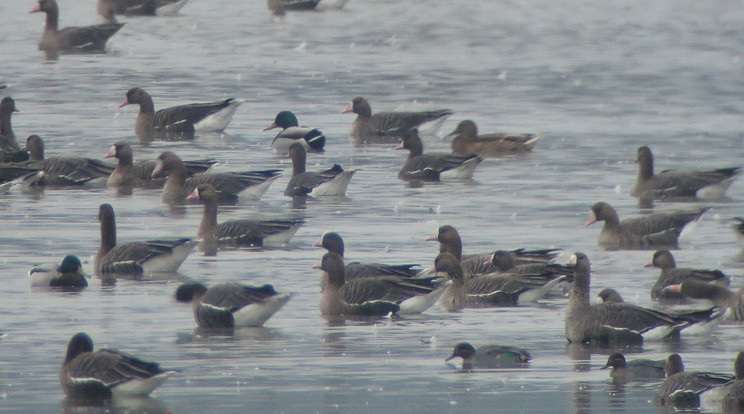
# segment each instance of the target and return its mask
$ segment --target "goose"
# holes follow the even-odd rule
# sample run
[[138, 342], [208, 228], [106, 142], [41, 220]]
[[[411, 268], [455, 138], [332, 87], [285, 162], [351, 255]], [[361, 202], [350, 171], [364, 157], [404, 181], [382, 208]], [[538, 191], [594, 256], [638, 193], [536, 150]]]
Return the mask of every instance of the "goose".
[[224, 130], [228, 125], [237, 109], [245, 100], [230, 98], [220, 101], [208, 103], [199, 103], [175, 106], [155, 111], [152, 97], [141, 88], [136, 87], [129, 90], [119, 108], [132, 104], [138, 104], [140, 108], [135, 124], [135, 134], [139, 141], [150, 141], [155, 139], [176, 140], [188, 140], [194, 138], [195, 131], [212, 132], [219, 132]]
[[665, 367], [666, 379], [661, 385], [653, 400], [654, 405], [666, 407], [673, 409], [693, 409], [699, 407], [701, 399], [706, 393], [730, 383], [734, 381], [734, 377], [730, 375], [708, 372], [693, 372], [685, 371], [681, 357], [677, 354], [671, 354], [668, 358]]
[[456, 358], [462, 358], [462, 368], [465, 370], [476, 368], [488, 368], [511, 367], [524, 365], [532, 359], [530, 353], [524, 349], [512, 346], [494, 345], [489, 345], [476, 348], [468, 342], [460, 342], [455, 345], [453, 352], [445, 361], [449, 361]]
[[271, 170], [240, 172], [211, 173], [196, 175], [189, 177], [184, 162], [174, 152], [166, 151], [158, 157], [156, 165], [150, 177], [157, 177], [162, 174], [168, 177], [162, 192], [162, 199], [165, 203], [174, 204], [183, 203], [199, 184], [210, 184], [217, 190], [220, 202], [234, 204], [240, 199], [258, 200], [262, 196], [271, 184], [282, 175], [282, 170]]
[[740, 251], [736, 256], [736, 261], [744, 261], [744, 218], [740, 217], [734, 217], [731, 227], [734, 232]]
[[88, 286], [86, 275], [83, 270], [81, 261], [76, 255], [67, 255], [60, 264], [56, 263], [47, 263], [33, 267], [28, 273], [31, 286], [36, 287], [52, 287], [75, 288], [83, 288]]
[[627, 361], [624, 355], [619, 352], [613, 352], [608, 357], [607, 363], [599, 369], [606, 369], [611, 368], [610, 375], [614, 383], [625, 383], [629, 381], [639, 381], [664, 378], [665, 374], [665, 370], [666, 360], [634, 359], [636, 360]]
[[440, 110], [413, 112], [381, 112], [373, 115], [369, 102], [364, 97], [356, 97], [343, 109], [342, 113], [354, 113], [358, 115], [351, 125], [349, 131], [349, 136], [355, 145], [390, 143], [397, 143], [410, 129], [429, 123], [433, 125], [433, 129], [438, 129], [446, 119], [453, 111], [446, 109]]
[[604, 225], [599, 235], [598, 245], [607, 250], [636, 249], [637, 250], [666, 248], [677, 249], [679, 237], [685, 227], [691, 224], [696, 224], [700, 218], [709, 208], [704, 208], [688, 211], [679, 211], [667, 213], [654, 213], [627, 219], [620, 222], [616, 211], [607, 202], [597, 202], [591, 208], [589, 216], [584, 225], [588, 226], [598, 221], [604, 221]]
[[30, 135], [27, 140], [23, 150], [29, 151], [30, 159], [25, 165], [39, 170], [44, 173], [23, 181], [27, 185], [42, 185], [55, 186], [80, 185], [96, 181], [106, 181], [115, 168], [96, 159], [73, 156], [56, 156], [45, 158], [44, 151], [44, 141], [37, 135]]
[[730, 290], [721, 284], [708, 282], [693, 278], [684, 280], [678, 284], [670, 284], [663, 288], [661, 292], [665, 297], [671, 294], [675, 297], [686, 297], [696, 299], [706, 299], [710, 301], [723, 312], [723, 319], [735, 321], [744, 321], [744, 288], [740, 289], [736, 292]]
[[267, 284], [259, 287], [243, 285], [239, 283], [226, 283], [213, 286], [209, 288], [199, 283], [188, 283], [180, 285], [174, 297], [180, 302], [192, 302], [194, 318], [198, 326], [204, 328], [215, 328], [230, 329], [236, 327], [260, 327], [291, 299], [291, 294], [280, 294], [275, 291], [272, 285]]
[[98, 14], [108, 19], [115, 15], [139, 15], [152, 16], [173, 15], [178, 13], [189, 0], [97, 0], [97, 10]]
[[12, 128], [12, 123], [11, 119], [14, 112], [18, 112], [14, 99], [10, 97], [4, 97], [0, 102], [0, 162], [20, 162], [28, 160], [28, 154], [21, 150]]
[[399, 179], [410, 181], [439, 181], [443, 179], [471, 179], [476, 169], [485, 158], [477, 154], [435, 153], [423, 153], [423, 144], [418, 134], [418, 130], [414, 128], [403, 134], [403, 139], [395, 149], [401, 150], [405, 149], [410, 152], [398, 175]]
[[684, 281], [693, 279], [705, 282], [713, 282], [721, 285], [725, 287], [729, 285], [731, 281], [730, 277], [719, 270], [712, 270], [685, 268], [677, 268], [675, 259], [669, 250], [658, 250], [653, 254], [651, 262], [645, 264], [645, 267], [656, 267], [661, 269], [660, 275], [652, 287], [650, 296], [652, 300], [679, 300], [683, 297], [670, 290], [663, 291], [664, 288], [670, 285], [679, 284]]
[[81, 332], [74, 335], [69, 342], [67, 352], [59, 373], [59, 377], [63, 390], [67, 396], [74, 399], [89, 400], [109, 399], [117, 397], [142, 397], [148, 395], [175, 372], [161, 369], [158, 363], [146, 361], [125, 353], [112, 349], [93, 350], [93, 340], [85, 333]]
[[301, 144], [295, 143], [290, 146], [289, 151], [289, 156], [292, 160], [293, 168], [292, 176], [287, 184], [284, 195], [293, 197], [310, 195], [315, 196], [345, 196], [347, 188], [356, 170], [345, 170], [338, 164], [334, 164], [333, 168], [320, 172], [310, 172], [306, 171], [306, 150]]
[[739, 352], [734, 363], [734, 371], [735, 381], [725, 385], [720, 390], [720, 394], [722, 397], [722, 412], [729, 413], [738, 412], [736, 413], [744, 412], [744, 352]]
[[152, 240], [140, 242], [131, 242], [117, 245], [115, 216], [113, 208], [108, 202], [100, 205], [98, 218], [100, 223], [101, 235], [101, 243], [95, 259], [95, 268], [97, 273], [111, 273], [137, 275], [148, 275], [159, 272], [175, 272], [185, 260], [197, 243], [189, 238]]
[[497, 133], [478, 135], [478, 129], [475, 123], [471, 120], [463, 120], [457, 126], [447, 137], [452, 137], [451, 146], [453, 153], [462, 154], [477, 154], [487, 156], [497, 156], [530, 153], [541, 137], [531, 134], [521, 134]]
[[283, 128], [273, 140], [271, 146], [274, 151], [280, 153], [288, 153], [290, 146], [295, 143], [299, 143], [304, 147], [306, 151], [314, 151], [321, 152], [323, 151], [326, 139], [322, 132], [317, 129], [299, 126], [299, 124], [295, 114], [289, 111], [282, 111], [277, 114], [273, 123], [266, 127], [264, 131], [271, 130], [277, 128]]

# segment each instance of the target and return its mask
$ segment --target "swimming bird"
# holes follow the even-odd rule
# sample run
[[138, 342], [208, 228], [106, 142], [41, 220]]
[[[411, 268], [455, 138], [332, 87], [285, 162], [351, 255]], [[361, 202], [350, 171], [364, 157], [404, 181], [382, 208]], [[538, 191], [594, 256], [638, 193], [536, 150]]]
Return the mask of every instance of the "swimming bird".
[[740, 261], [744, 261], [744, 218], [740, 217], [734, 217], [731, 227], [736, 237], [737, 243], [739, 245], [740, 251], [736, 256], [736, 260]]
[[[418, 272], [417, 270], [418, 264], [408, 264], [394, 265], [375, 263], [345, 262], [345, 279], [348, 280], [360, 277], [383, 276], [391, 276], [414, 277]], [[322, 235], [321, 241], [314, 243], [314, 246], [326, 248], [330, 252], [336, 253], [344, 258], [344, 241], [338, 233], [334, 232], [327, 232]]]
[[96, 180], [107, 180], [110, 174], [114, 171], [114, 167], [95, 159], [75, 156], [56, 156], [45, 158], [44, 151], [44, 141], [37, 135], [30, 135], [27, 140], [23, 150], [28, 151], [31, 159], [23, 165], [40, 170], [44, 173], [37, 177], [33, 177], [24, 181], [25, 185], [43, 185], [54, 186], [81, 185]]
[[684, 281], [693, 279], [703, 282], [711, 282], [719, 284], [724, 287], [729, 285], [731, 281], [730, 277], [719, 270], [713, 270], [686, 268], [680, 268], [676, 266], [676, 262], [670, 251], [666, 250], [659, 250], [653, 253], [651, 262], [646, 263], [645, 267], [656, 267], [661, 269], [660, 275], [654, 284], [651, 289], [651, 300], [678, 300], [684, 298], [670, 290], [663, 291], [664, 288], [670, 285], [680, 284]]
[[675, 335], [681, 330], [698, 323], [710, 322], [717, 316], [715, 308], [698, 311], [692, 311], [673, 315], [627, 303], [607, 302], [596, 304], [590, 304], [590, 262], [585, 254], [576, 252], [566, 264], [574, 269], [574, 280], [565, 314], [565, 334], [569, 343], [600, 343], [639, 344], [643, 342], [643, 336], [657, 330], [660, 337], [667, 337]]
[[174, 297], [180, 302], [192, 302], [194, 318], [198, 326], [205, 328], [217, 328], [230, 329], [236, 327], [260, 327], [283, 306], [289, 301], [292, 295], [276, 293], [272, 285], [254, 286], [243, 285], [238, 283], [229, 283], [219, 284], [208, 288], [204, 285], [199, 283], [189, 283], [180, 285]]
[[210, 184], [199, 184], [194, 191], [186, 199], [199, 199], [204, 205], [202, 219], [198, 229], [197, 236], [212, 250], [216, 245], [223, 246], [251, 246], [255, 247], [268, 246], [280, 246], [287, 243], [304, 222], [304, 220], [288, 219], [257, 220], [251, 219], [230, 220], [217, 224], [218, 194]]
[[158, 363], [146, 361], [125, 353], [112, 349], [93, 350], [93, 340], [86, 334], [81, 332], [74, 335], [69, 342], [67, 352], [59, 373], [59, 377], [62, 388], [67, 396], [74, 399], [89, 400], [110, 399], [114, 397], [133, 396], [140, 397], [147, 396], [175, 372], [161, 369]]
[[453, 153], [462, 154], [478, 154], [486, 156], [499, 156], [530, 153], [541, 137], [531, 134], [523, 134], [497, 133], [478, 135], [478, 129], [475, 123], [471, 120], [463, 120], [457, 126], [447, 137], [454, 137], [451, 142], [451, 146]]
[[608, 357], [607, 363], [599, 369], [606, 369], [611, 368], [610, 375], [614, 383], [624, 383], [630, 381], [639, 381], [664, 378], [665, 374], [665, 370], [666, 360], [635, 359], [627, 362], [624, 355], [619, 352], [613, 352]]
[[76, 288], [83, 288], [88, 286], [86, 275], [83, 270], [81, 261], [76, 255], [67, 255], [60, 264], [54, 263], [48, 263], [33, 267], [28, 273], [31, 286], [38, 287], [53, 287]]
[[355, 145], [390, 143], [399, 142], [401, 138], [413, 128], [429, 123], [435, 124], [434, 129], [438, 129], [447, 117], [451, 115], [452, 111], [447, 109], [430, 111], [412, 112], [380, 112], [373, 115], [369, 102], [364, 97], [354, 97], [341, 113], [356, 113], [357, 117], [350, 126], [349, 135]]
[[104, 52], [108, 40], [125, 24], [113, 22], [97, 25], [78, 27], [68, 27], [58, 30], [59, 8], [56, 0], [39, 0], [37, 4], [29, 13], [46, 12], [46, 25], [38, 45], [39, 50], [44, 51], [49, 59], [56, 58], [59, 53], [87, 53]]
[[696, 299], [706, 299], [711, 301], [714, 305], [720, 309], [723, 314], [723, 319], [735, 321], [744, 321], [744, 287], [735, 292], [718, 283], [713, 283], [693, 278], [684, 280], [678, 284], [670, 284], [663, 288], [661, 292], [663, 296], [667, 297], [670, 293], [676, 297], [686, 297]]
[[442, 179], [471, 179], [477, 166], [486, 158], [477, 154], [435, 153], [423, 153], [423, 144], [418, 134], [418, 130], [414, 128], [403, 134], [403, 139], [395, 149], [406, 150], [410, 151], [405, 163], [399, 171], [398, 178], [403, 180], [414, 181], [438, 181]]
[[345, 170], [338, 164], [334, 164], [333, 168], [320, 172], [310, 172], [306, 171], [306, 150], [301, 144], [295, 143], [290, 146], [289, 151], [289, 156], [292, 160], [293, 168], [292, 176], [287, 185], [284, 194], [286, 196], [304, 196], [308, 195], [317, 196], [342, 196], [346, 194], [348, 184], [357, 170]]
[[97, 273], [110, 273], [136, 275], [148, 275], [158, 272], [175, 272], [188, 256], [197, 243], [189, 238], [165, 239], [117, 244], [116, 235], [116, 225], [113, 207], [109, 203], [100, 204], [98, 217], [101, 233], [101, 243], [95, 259], [94, 267]]
[[700, 406], [701, 397], [706, 393], [730, 383], [734, 381], [734, 377], [730, 375], [708, 372], [693, 372], [685, 371], [681, 357], [677, 354], [671, 354], [668, 358], [665, 367], [666, 379], [661, 385], [653, 400], [654, 405], [667, 407], [674, 409], [692, 409]]
[[4, 97], [0, 102], [0, 162], [20, 162], [28, 160], [28, 154], [20, 148], [12, 128], [12, 114], [18, 111], [13, 98], [9, 97]]
[[596, 303], [614, 302], [619, 303], [625, 302], [622, 297], [615, 289], [609, 288], [604, 288], [597, 296]]
[[321, 0], [267, 0], [267, 8], [275, 15], [280, 16], [284, 15], [288, 11], [312, 11], [316, 9]]
[[458, 357], [463, 358], [462, 367], [466, 370], [476, 368], [492, 368], [520, 366], [529, 362], [532, 358], [528, 351], [514, 346], [492, 345], [483, 346], [476, 349], [469, 342], [461, 342], [455, 345], [453, 352], [445, 361], [449, 361]]
[[638, 148], [636, 161], [639, 165], [639, 173], [631, 192], [631, 196], [648, 199], [720, 199], [725, 197], [725, 192], [741, 172], [741, 167], [722, 168], [714, 170], [700, 171], [678, 171], [666, 170], [654, 175], [653, 155], [649, 147], [643, 146]]
[[679, 211], [667, 213], [653, 213], [626, 219], [620, 222], [616, 211], [607, 202], [597, 202], [591, 207], [590, 214], [584, 226], [588, 226], [598, 221], [604, 221], [604, 225], [598, 237], [598, 244], [606, 250], [645, 249], [653, 249], [666, 248], [677, 249], [679, 236], [687, 225], [696, 223], [709, 208], [704, 208], [687, 211]]
[[345, 283], [343, 258], [336, 253], [326, 253], [323, 257], [319, 267], [322, 271], [320, 283], [321, 287], [321, 291], [320, 310], [322, 315], [329, 316], [385, 316], [399, 312], [401, 309], [400, 305], [392, 301], [382, 300], [372, 300], [359, 303], [350, 303], [345, 300], [344, 287]]
[[119, 107], [137, 103], [140, 108], [135, 124], [135, 135], [141, 141], [151, 141], [156, 139], [173, 140], [188, 140], [194, 138], [195, 131], [214, 132], [223, 131], [228, 125], [237, 109], [245, 100], [230, 98], [220, 101], [208, 103], [198, 103], [175, 106], [162, 109], [155, 111], [152, 97], [141, 88], [136, 87], [129, 89]]
[[722, 398], [722, 412], [727, 413], [739, 413], [744, 412], [744, 352], [739, 352], [734, 363], [734, 371], [735, 381], [725, 385], [719, 391]]
[[246, 199], [257, 200], [262, 196], [271, 184], [282, 175], [282, 170], [270, 170], [239, 172], [210, 173], [195, 175], [189, 177], [184, 162], [174, 152], [166, 151], [158, 157], [156, 166], [151, 174], [152, 177], [157, 177], [162, 174], [168, 177], [162, 192], [162, 199], [165, 203], [176, 204], [184, 202], [187, 196], [193, 192], [199, 184], [211, 184], [218, 193], [219, 202], [235, 204], [239, 199]]
[[172, 15], [178, 13], [189, 0], [97, 0], [97, 10], [98, 14], [108, 19], [115, 15], [138, 15], [153, 16]]
[[273, 123], [266, 127], [264, 131], [271, 130], [277, 128], [283, 128], [273, 140], [271, 146], [274, 151], [281, 153], [287, 153], [291, 144], [298, 143], [305, 147], [305, 151], [323, 151], [326, 139], [324, 135], [320, 130], [312, 128], [299, 126], [299, 124], [295, 114], [289, 111], [282, 111], [277, 114]]

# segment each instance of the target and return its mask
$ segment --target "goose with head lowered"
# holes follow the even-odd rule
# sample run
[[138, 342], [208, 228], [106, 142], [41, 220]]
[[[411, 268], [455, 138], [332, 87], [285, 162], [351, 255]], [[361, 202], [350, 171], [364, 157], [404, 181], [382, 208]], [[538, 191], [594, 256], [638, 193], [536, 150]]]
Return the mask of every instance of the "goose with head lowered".
[[645, 267], [656, 267], [661, 269], [659, 276], [651, 289], [651, 300], [678, 300], [683, 298], [680, 294], [676, 293], [671, 290], [664, 290], [664, 288], [670, 285], [676, 285], [688, 280], [696, 280], [707, 283], [712, 282], [725, 287], [730, 284], [731, 278], [719, 270], [715, 270], [684, 268], [677, 267], [675, 259], [669, 250], [659, 250], [653, 253], [651, 262], [645, 264]]
[[347, 188], [356, 170], [345, 170], [338, 164], [334, 164], [333, 168], [320, 172], [312, 172], [306, 171], [306, 150], [300, 143], [295, 143], [289, 146], [289, 156], [292, 160], [293, 170], [292, 175], [285, 189], [284, 195], [293, 197], [300, 196], [345, 196]]
[[296, 117], [291, 111], [282, 111], [277, 114], [273, 123], [263, 130], [266, 131], [278, 128], [282, 129], [272, 141], [271, 147], [275, 152], [282, 153], [287, 153], [291, 144], [298, 143], [304, 147], [306, 151], [314, 151], [319, 152], [323, 151], [326, 139], [324, 135], [320, 130], [308, 127], [300, 126]]

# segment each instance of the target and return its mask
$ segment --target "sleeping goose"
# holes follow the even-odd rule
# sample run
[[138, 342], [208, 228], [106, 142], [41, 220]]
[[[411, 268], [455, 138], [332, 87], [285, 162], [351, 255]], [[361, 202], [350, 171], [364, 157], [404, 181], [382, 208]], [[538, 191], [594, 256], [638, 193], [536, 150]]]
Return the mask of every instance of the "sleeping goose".
[[320, 130], [312, 128], [300, 126], [296, 117], [291, 111], [282, 111], [277, 114], [273, 123], [263, 130], [266, 131], [278, 128], [283, 128], [272, 141], [271, 147], [275, 152], [282, 153], [287, 153], [291, 144], [298, 143], [304, 147], [306, 151], [323, 151], [326, 139]]
[[75, 288], [83, 288], [88, 286], [86, 275], [83, 270], [81, 261], [76, 255], [67, 255], [60, 264], [56, 263], [47, 263], [33, 267], [28, 273], [31, 286], [36, 287], [52, 287]]
[[485, 158], [477, 154], [435, 153], [423, 153], [423, 144], [418, 134], [418, 130], [414, 128], [403, 134], [403, 139], [395, 149], [406, 149], [410, 152], [398, 175], [399, 179], [410, 181], [438, 181], [442, 179], [471, 179], [475, 170]]
[[682, 283], [683, 281], [695, 279], [704, 282], [713, 282], [725, 287], [729, 285], [731, 281], [729, 277], [719, 270], [713, 270], [686, 268], [677, 268], [675, 259], [669, 250], [658, 250], [653, 254], [651, 262], [647, 263], [644, 267], [656, 267], [661, 269], [659, 276], [651, 289], [651, 300], [658, 300], [662, 299], [667, 300], [681, 299], [683, 297], [670, 291], [666, 291], [662, 296], [663, 289], [668, 286]]
[[540, 137], [530, 134], [521, 134], [497, 133], [478, 135], [478, 130], [476, 124], [471, 120], [464, 120], [459, 123], [454, 131], [447, 135], [447, 137], [454, 137], [451, 142], [451, 146], [453, 153], [464, 154], [478, 154], [486, 156], [499, 156], [517, 154], [523, 154], [532, 151]]
[[338, 164], [334, 164], [333, 168], [320, 172], [310, 172], [306, 171], [306, 150], [301, 144], [295, 143], [290, 146], [289, 151], [289, 156], [292, 160], [293, 168], [292, 176], [289, 181], [285, 189], [284, 195], [293, 197], [310, 195], [313, 196], [345, 196], [347, 188], [356, 170], [345, 170]]

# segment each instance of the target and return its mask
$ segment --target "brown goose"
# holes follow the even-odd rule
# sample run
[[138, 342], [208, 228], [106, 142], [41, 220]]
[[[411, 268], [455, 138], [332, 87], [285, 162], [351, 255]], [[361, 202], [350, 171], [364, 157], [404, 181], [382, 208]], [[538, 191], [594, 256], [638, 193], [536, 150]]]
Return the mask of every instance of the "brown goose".
[[48, 58], [55, 58], [60, 53], [86, 53], [105, 52], [106, 42], [125, 24], [113, 22], [98, 25], [79, 27], [67, 27], [58, 31], [59, 6], [55, 0], [39, 0], [37, 4], [29, 13], [46, 12], [46, 23], [44, 31], [38, 45], [39, 50], [46, 52]]
[[735, 381], [722, 387], [720, 393], [722, 396], [722, 411], [726, 413], [739, 413], [744, 412], [744, 352], [739, 352], [734, 363], [734, 369]]
[[306, 11], [315, 10], [321, 0], [267, 0], [267, 8], [275, 15], [280, 16], [284, 15], [288, 11]]
[[730, 375], [708, 372], [695, 372], [685, 371], [681, 357], [677, 354], [671, 354], [668, 358], [665, 367], [666, 379], [661, 385], [653, 400], [654, 405], [667, 407], [673, 409], [693, 409], [700, 406], [701, 396], [706, 393], [719, 388], [734, 381], [734, 377]]
[[456, 179], [471, 179], [475, 170], [485, 158], [477, 154], [435, 153], [423, 154], [423, 144], [418, 134], [418, 130], [414, 128], [403, 134], [403, 139], [395, 149], [406, 150], [410, 151], [405, 163], [399, 171], [398, 178], [403, 180], [414, 181], [438, 181], [445, 178]]
[[114, 169], [113, 167], [94, 159], [80, 157], [60, 156], [45, 158], [44, 153], [44, 141], [37, 135], [32, 135], [27, 138], [26, 144], [23, 149], [29, 152], [30, 160], [24, 165], [41, 170], [43, 174], [31, 177], [23, 182], [28, 185], [47, 185], [52, 186], [81, 185], [98, 179], [102, 180], [107, 179]]
[[604, 225], [599, 235], [598, 245], [608, 250], [635, 249], [643, 250], [648, 249], [669, 248], [678, 249], [678, 239], [685, 226], [692, 223], [696, 223], [709, 208], [705, 208], [689, 211], [681, 211], [666, 213], [654, 213], [627, 219], [621, 222], [615, 210], [607, 202], [597, 202], [591, 207], [590, 214], [584, 226], [588, 226], [598, 221], [604, 221]]
[[21, 150], [14, 133], [12, 127], [11, 117], [14, 112], [18, 112], [14, 99], [10, 97], [4, 97], [0, 102], [0, 162], [20, 162], [27, 161], [29, 157], [26, 152]]
[[157, 165], [150, 176], [157, 177], [162, 174], [168, 177], [162, 193], [162, 198], [164, 202], [172, 204], [182, 203], [196, 188], [200, 184], [210, 184], [217, 190], [220, 203], [236, 203], [239, 198], [250, 199], [259, 199], [272, 183], [282, 174], [282, 170], [271, 170], [240, 172], [211, 173], [196, 175], [189, 177], [184, 162], [174, 153], [167, 151], [158, 156]]
[[98, 14], [109, 20], [113, 15], [143, 15], [147, 16], [162, 15], [172, 15], [178, 13], [188, 0], [97, 0], [97, 10]]
[[[414, 277], [418, 272], [418, 264], [412, 264], [392, 265], [377, 263], [373, 263], [345, 262], [345, 279], [348, 280], [361, 277], [384, 276], [391, 276]], [[338, 233], [332, 232], [327, 232], [323, 234], [320, 242], [315, 242], [313, 246], [325, 248], [330, 252], [336, 253], [344, 258], [344, 241]]]
[[660, 275], [651, 289], [651, 300], [658, 300], [663, 299], [667, 300], [682, 299], [682, 296], [671, 291], [667, 291], [662, 295], [663, 289], [668, 286], [682, 283], [683, 281], [695, 279], [704, 282], [713, 282], [725, 287], [729, 285], [731, 281], [729, 277], [719, 270], [712, 270], [685, 268], [677, 268], [675, 259], [669, 250], [658, 250], [653, 255], [651, 262], [647, 263], [644, 267], [656, 267], [661, 269]]
[[175, 106], [155, 111], [153, 100], [147, 92], [140, 88], [130, 88], [119, 108], [131, 104], [138, 104], [140, 108], [135, 124], [135, 134], [139, 141], [149, 141], [157, 139], [172, 140], [189, 140], [194, 138], [195, 131], [214, 132], [223, 131], [228, 125], [237, 109], [244, 101], [240, 99], [230, 98], [220, 101], [208, 103], [199, 103]]
[[557, 263], [553, 263], [545, 261], [537, 261], [529, 263], [525, 263], [517, 264], [517, 253], [510, 251], [498, 250], [493, 253], [489, 259], [485, 261], [484, 265], [492, 265], [496, 267], [496, 271], [500, 273], [529, 274], [543, 274], [547, 273], [556, 274], [563, 274], [569, 276], [573, 276], [573, 271], [564, 265]]
[[204, 285], [199, 283], [189, 283], [179, 286], [174, 297], [180, 302], [192, 302], [194, 318], [198, 326], [204, 328], [212, 328], [231, 329], [237, 327], [260, 327], [283, 306], [291, 299], [291, 294], [281, 294], [275, 291], [272, 285], [250, 286], [234, 283], [219, 284], [208, 288]]
[[280, 246], [287, 243], [304, 222], [303, 220], [289, 219], [277, 220], [251, 220], [247, 219], [233, 220], [217, 223], [218, 194], [210, 184], [200, 184], [186, 199], [199, 199], [204, 205], [203, 216], [196, 236], [201, 239], [210, 250], [214, 245], [225, 246], [249, 246], [253, 247], [268, 246]]
[[123, 244], [117, 244], [116, 233], [116, 225], [113, 207], [109, 204], [100, 204], [98, 218], [100, 223], [101, 241], [95, 260], [94, 266], [98, 274], [109, 273], [136, 275], [149, 275], [160, 272], [175, 272], [184, 261], [196, 245], [196, 241], [188, 238], [153, 240], [141, 242], [131, 242]]
[[357, 117], [350, 126], [349, 135], [355, 145], [387, 143], [396, 143], [411, 129], [433, 121], [437, 129], [453, 112], [449, 110], [440, 110], [417, 112], [381, 112], [373, 115], [369, 102], [364, 97], [356, 97], [344, 108], [343, 113], [356, 113]]
[[566, 264], [574, 269], [574, 281], [565, 315], [565, 334], [569, 343], [590, 343], [639, 344], [643, 342], [643, 335], [655, 334], [661, 337], [669, 337], [694, 324], [709, 322], [719, 315], [714, 313], [716, 308], [673, 315], [627, 303], [607, 302], [595, 304], [590, 304], [590, 261], [584, 253], [575, 253]]
[[322, 315], [331, 316], [384, 316], [397, 313], [402, 308], [396, 303], [391, 301], [381, 300], [376, 300], [364, 301], [360, 303], [350, 303], [346, 301], [345, 296], [344, 287], [345, 283], [343, 258], [339, 255], [335, 253], [326, 253], [323, 258], [319, 267], [323, 272], [320, 279], [321, 291], [320, 310]]
[[300, 143], [294, 143], [289, 148], [289, 156], [292, 160], [293, 168], [292, 176], [289, 181], [285, 189], [284, 195], [293, 197], [310, 195], [315, 196], [342, 196], [346, 194], [347, 188], [356, 170], [345, 170], [338, 164], [334, 164], [333, 168], [320, 172], [310, 172], [306, 171], [306, 150]]
[[[107, 183], [108, 187], [129, 187], [142, 186], [151, 188], [164, 186], [166, 178], [153, 178], [152, 173], [157, 165], [157, 160], [140, 161], [135, 164], [133, 161], [133, 153], [130, 145], [127, 142], [121, 141], [114, 144], [107, 153], [103, 154], [104, 159], [114, 157], [118, 159], [118, 163], [116, 167], [109, 177]], [[184, 161], [188, 177], [189, 176], [206, 173], [218, 161], [214, 160], [201, 160], [199, 161]]]
[[671, 293], [678, 297], [687, 297], [695, 299], [708, 299], [724, 313], [723, 318], [728, 320], [739, 321], [744, 321], [744, 287], [737, 292], [732, 291], [725, 287], [719, 284], [707, 282], [693, 278], [682, 281], [680, 284], [672, 284], [665, 287], [662, 291], [663, 296]]
[[478, 135], [478, 130], [476, 124], [471, 120], [464, 120], [459, 123], [454, 131], [447, 135], [447, 137], [454, 137], [451, 143], [452, 152], [460, 154], [478, 154], [488, 156], [498, 156], [518, 154], [523, 154], [532, 151], [540, 137], [530, 134], [521, 134], [497, 133]]
[[735, 167], [704, 171], [676, 171], [666, 170], [654, 175], [653, 160], [653, 155], [649, 147], [643, 146], [638, 148], [636, 161], [639, 165], [639, 173], [635, 183], [631, 190], [631, 195], [644, 199], [695, 199], [720, 199], [725, 197], [725, 192], [741, 172], [741, 168]]

